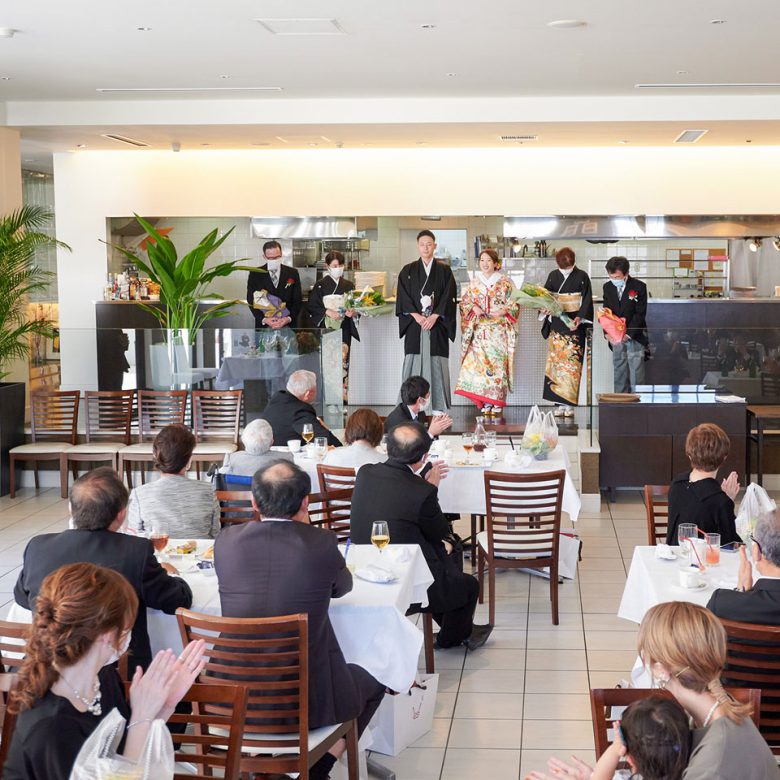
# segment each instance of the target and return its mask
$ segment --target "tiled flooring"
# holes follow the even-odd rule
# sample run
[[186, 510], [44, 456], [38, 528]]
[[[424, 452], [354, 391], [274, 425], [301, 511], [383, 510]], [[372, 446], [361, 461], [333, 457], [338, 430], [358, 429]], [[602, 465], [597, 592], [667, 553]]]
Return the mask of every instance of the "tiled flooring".
[[[530, 769], [543, 768], [548, 755], [567, 756], [574, 752], [587, 759], [593, 756], [588, 693], [590, 687], [611, 686], [628, 675], [635, 658], [636, 626], [615, 617], [634, 545], [646, 543], [644, 511], [639, 492], [620, 493], [616, 504], [602, 504], [600, 514], [582, 515], [575, 528], [583, 540], [583, 557], [576, 582], [567, 581], [559, 588], [560, 626], [552, 627], [547, 582], [523, 573], [509, 571], [497, 574], [497, 626], [486, 647], [471, 654], [459, 649], [436, 653], [439, 690], [433, 730], [395, 758], [377, 756], [383, 764], [394, 769], [399, 780], [472, 780], [479, 776], [497, 780], [522, 778]], [[60, 499], [56, 488], [37, 492], [28, 488], [18, 492], [15, 500], [0, 498], [0, 615], [11, 600], [26, 541], [35, 534], [63, 530], [67, 525], [67, 502]], [[487, 604], [479, 607], [477, 622], [486, 622]]]

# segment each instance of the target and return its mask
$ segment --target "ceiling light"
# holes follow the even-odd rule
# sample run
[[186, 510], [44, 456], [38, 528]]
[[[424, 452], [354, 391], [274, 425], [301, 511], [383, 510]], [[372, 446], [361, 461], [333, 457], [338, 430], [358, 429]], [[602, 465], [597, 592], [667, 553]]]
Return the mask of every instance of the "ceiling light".
[[13, 28], [5, 27], [0, 27], [0, 38], [13, 38], [14, 36], [19, 30]]
[[780, 237], [777, 237], [773, 239], [772, 244], [775, 250], [779, 252], [780, 252]]
[[574, 29], [584, 27], [588, 24], [584, 20], [568, 19], [562, 19], [560, 20], [555, 20], [547, 23], [548, 27], [556, 29]]
[[458, 73], [450, 72], [446, 74], [448, 78], [449, 77], [456, 77]]
[[12, 77], [8, 76], [2, 76], [1, 78], [0, 76], [0, 80], [4, 81], [8, 81], [12, 80]]
[[428, 30], [432, 30], [437, 28], [437, 25], [433, 24], [422, 24], [420, 29]]
[[221, 79], [226, 80], [231, 78], [232, 77], [228, 74], [223, 74], [218, 77]]
[[201, 143], [200, 145], [203, 147], [208, 147], [212, 145], [209, 143]]
[[618, 143], [622, 145], [626, 145], [630, 143], [630, 141], [625, 139], [621, 140], [619, 140]]
[[501, 141], [508, 142], [517, 142], [534, 141], [538, 140], [538, 135], [502, 135], [498, 137]]
[[77, 148], [80, 149], [86, 148], [87, 145], [83, 143], [79, 144], [77, 144]]
[[318, 144], [313, 142], [308, 144], [309, 147], [317, 147], [318, 145]]
[[636, 83], [634, 87], [640, 89], [715, 89], [719, 88], [738, 89], [774, 89], [780, 87], [780, 82], [749, 82], [741, 83], [738, 82], [734, 83]]
[[752, 139], [747, 139], [746, 138], [745, 143], [752, 143]]
[[727, 20], [722, 18], [717, 18], [710, 20], [710, 24], [715, 25], [720, 25], [725, 24]]
[[683, 143], [687, 144], [692, 143], [696, 143], [702, 136], [708, 132], [705, 128], [704, 130], [695, 129], [693, 130], [686, 130], [682, 132], [674, 139], [674, 143]]
[[138, 31], [147, 32], [152, 30], [152, 28], [150, 27], [140, 26], [135, 29]]
[[136, 147], [149, 147], [148, 143], [116, 134], [101, 134], [102, 137], [122, 143]]
[[761, 246], [762, 242], [760, 238], [753, 238], [748, 241], [748, 249], [752, 252], [756, 253]]
[[685, 70], [677, 70], [676, 73], [678, 75], [685, 75], [689, 73], [689, 71]]
[[343, 35], [344, 31], [336, 19], [332, 18], [255, 18], [257, 22], [271, 34], [279, 36], [326, 36]]
[[117, 87], [97, 88], [96, 91], [100, 93], [129, 92], [203, 92], [226, 91], [282, 91], [282, 87], [274, 86], [244, 87], [229, 87], [225, 86], [223, 87]]

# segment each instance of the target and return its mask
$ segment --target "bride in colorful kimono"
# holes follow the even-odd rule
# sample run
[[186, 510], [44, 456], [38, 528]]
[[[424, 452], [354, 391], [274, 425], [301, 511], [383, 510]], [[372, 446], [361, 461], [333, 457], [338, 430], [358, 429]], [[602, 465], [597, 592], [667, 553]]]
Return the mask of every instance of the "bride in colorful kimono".
[[555, 254], [558, 269], [550, 272], [544, 287], [557, 295], [565, 312], [573, 321], [572, 328], [568, 327], [560, 318], [551, 316], [548, 312], [543, 312], [542, 336], [548, 340], [548, 353], [545, 371], [543, 398], [561, 406], [554, 412], [556, 416], [574, 417], [572, 407], [578, 404], [580, 383], [584, 358], [587, 326], [592, 323], [594, 314], [591, 283], [587, 273], [575, 266], [575, 252], [566, 246]]
[[479, 269], [463, 294], [460, 306], [462, 339], [461, 354], [461, 367], [455, 393], [468, 398], [481, 407], [483, 413], [500, 415], [512, 386], [516, 325], [519, 307], [510, 297], [515, 286], [507, 276], [499, 272], [501, 260], [493, 249], [483, 251], [479, 258]]

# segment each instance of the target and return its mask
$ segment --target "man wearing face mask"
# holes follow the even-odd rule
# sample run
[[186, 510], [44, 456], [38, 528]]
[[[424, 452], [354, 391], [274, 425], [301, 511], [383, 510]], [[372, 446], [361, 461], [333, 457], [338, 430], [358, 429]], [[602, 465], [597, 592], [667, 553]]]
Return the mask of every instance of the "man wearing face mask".
[[609, 259], [606, 264], [606, 270], [610, 280], [603, 285], [603, 304], [617, 316], [625, 319], [627, 330], [622, 343], [615, 345], [609, 344], [613, 359], [614, 389], [615, 393], [630, 393], [636, 386], [644, 383], [644, 358], [648, 340], [646, 325], [647, 299], [647, 288], [644, 282], [629, 276], [630, 263], [625, 257], [616, 256]]
[[427, 380], [421, 376], [411, 376], [402, 383], [400, 391], [401, 403], [396, 406], [385, 419], [384, 430], [388, 432], [397, 425], [403, 422], [414, 421], [419, 423], [426, 427], [430, 436], [436, 438], [453, 425], [453, 419], [447, 414], [439, 414], [430, 419], [426, 412], [430, 406], [430, 386]]
[[350, 531], [352, 543], [370, 544], [372, 524], [378, 521], [387, 521], [392, 544], [419, 544], [435, 581], [428, 589], [428, 610], [440, 627], [434, 646], [443, 649], [465, 644], [471, 651], [481, 647], [490, 635], [493, 627], [488, 625], [474, 626], [473, 621], [479, 590], [477, 579], [459, 569], [448, 548], [449, 527], [438, 502], [438, 484], [447, 475], [446, 466], [438, 461], [422, 477], [432, 439], [420, 423], [404, 422], [394, 427], [387, 436], [388, 460], [384, 463], [363, 465], [358, 472], [352, 500]]
[[548, 340], [548, 354], [545, 372], [543, 398], [561, 406], [555, 415], [573, 417], [573, 407], [578, 404], [580, 382], [584, 357], [587, 326], [593, 322], [593, 306], [591, 284], [588, 274], [575, 266], [575, 254], [572, 249], [565, 247], [558, 251], [555, 256], [558, 268], [550, 273], [543, 287], [559, 296], [564, 311], [573, 321], [571, 327], [558, 317], [553, 317], [547, 312], [541, 312], [543, 337]]
[[[266, 263], [260, 269], [249, 273], [247, 285], [247, 302], [255, 319], [256, 327], [277, 330], [286, 326], [297, 327], [299, 314], [302, 306], [302, 293], [299, 273], [295, 268], [282, 264], [282, 248], [278, 241], [273, 240], [265, 243], [262, 250]], [[287, 315], [266, 316], [264, 312], [254, 307], [255, 293], [263, 291], [278, 299], [288, 311]]]
[[307, 307], [311, 326], [317, 328], [325, 328], [325, 318], [341, 321], [342, 343], [343, 391], [344, 404], [348, 403], [348, 379], [351, 339], [360, 340], [357, 326], [358, 315], [352, 310], [341, 311], [326, 307], [324, 301], [325, 296], [346, 294], [354, 289], [354, 284], [344, 277], [345, 258], [341, 252], [335, 250], [328, 253], [325, 258], [327, 273], [315, 283], [309, 295]]
[[74, 528], [59, 533], [38, 535], [30, 540], [24, 552], [23, 565], [14, 589], [14, 602], [25, 609], [34, 610], [34, 603], [42, 583], [47, 575], [65, 565], [82, 562], [108, 567], [122, 574], [136, 591], [139, 599], [139, 608], [129, 641], [130, 652], [130, 674], [139, 665], [146, 669], [151, 661], [151, 651], [147, 628], [147, 607], [173, 615], [178, 607], [190, 608], [193, 594], [185, 580], [168, 574], [177, 570], [168, 564], [162, 565], [156, 560], [151, 540], [121, 533], [125, 524], [128, 500], [127, 488], [111, 467], [100, 467], [80, 476], [71, 487], [70, 510]]

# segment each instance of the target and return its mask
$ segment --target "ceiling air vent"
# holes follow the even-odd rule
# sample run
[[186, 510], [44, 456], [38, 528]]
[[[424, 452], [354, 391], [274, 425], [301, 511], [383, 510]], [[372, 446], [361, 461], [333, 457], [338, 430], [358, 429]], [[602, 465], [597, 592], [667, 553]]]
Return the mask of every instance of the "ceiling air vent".
[[682, 132], [674, 141], [674, 143], [683, 143], [688, 144], [697, 142], [702, 136], [708, 132], [707, 130], [690, 129]]
[[510, 142], [517, 142], [534, 141], [538, 140], [538, 135], [501, 135], [500, 138], [501, 141]]
[[114, 134], [102, 134], [102, 137], [135, 147], [141, 148], [151, 146], [148, 143], [123, 136]]

